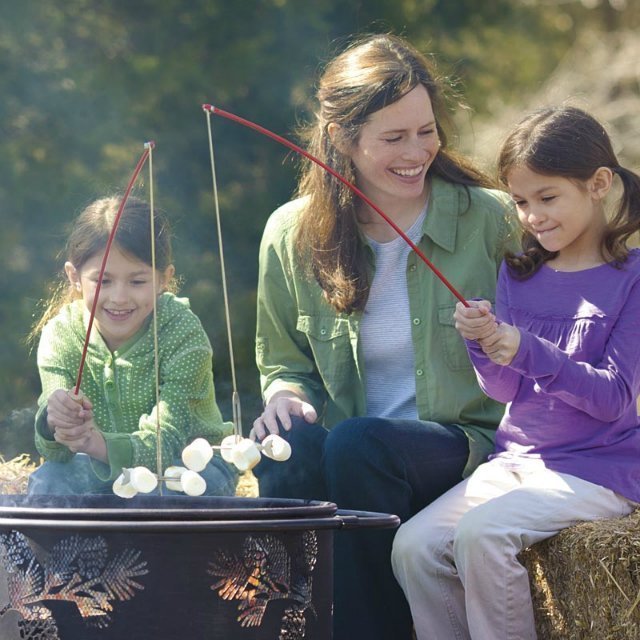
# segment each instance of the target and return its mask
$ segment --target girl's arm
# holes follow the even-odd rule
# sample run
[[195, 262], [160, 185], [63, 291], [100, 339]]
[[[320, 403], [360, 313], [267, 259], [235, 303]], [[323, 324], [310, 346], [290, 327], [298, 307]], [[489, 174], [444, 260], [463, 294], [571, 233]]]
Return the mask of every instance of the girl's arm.
[[552, 343], [522, 330], [520, 348], [510, 366], [512, 370], [535, 381], [544, 392], [556, 396], [564, 402], [587, 413], [604, 422], [610, 422], [618, 419], [635, 404], [640, 388], [640, 282], [634, 285], [612, 329], [601, 358], [594, 364], [578, 361]]
[[455, 311], [456, 326], [465, 340], [468, 353], [474, 367], [479, 385], [484, 393], [499, 402], [506, 403], [514, 399], [518, 391], [522, 377], [519, 373], [506, 367], [499, 359], [490, 357], [487, 352], [493, 353], [496, 343], [505, 338], [500, 334], [514, 327], [504, 324], [511, 321], [508, 305], [506, 282], [506, 269], [504, 263], [499, 273], [496, 294], [496, 313], [492, 315], [490, 301], [470, 301], [471, 308], [467, 308], [459, 303]]

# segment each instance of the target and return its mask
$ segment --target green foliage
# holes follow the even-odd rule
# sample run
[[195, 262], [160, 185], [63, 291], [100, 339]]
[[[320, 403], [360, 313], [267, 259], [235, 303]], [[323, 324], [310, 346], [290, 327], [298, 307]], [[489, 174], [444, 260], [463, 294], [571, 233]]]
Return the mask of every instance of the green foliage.
[[[468, 102], [480, 113], [535, 89], [553, 68], [575, 36], [577, 21], [590, 13], [577, 3], [554, 6], [521, 0], [345, 0], [306, 2], [291, 0], [248, 0], [241, 5], [223, 0], [110, 0], [28, 0], [2, 3], [0, 21], [0, 193], [2, 297], [0, 315], [4, 335], [0, 352], [0, 430], [6, 430], [12, 410], [34, 405], [39, 391], [34, 355], [24, 343], [40, 299], [46, 296], [48, 283], [60, 274], [66, 227], [84, 205], [96, 197], [124, 189], [145, 141], [154, 140], [155, 202], [171, 215], [177, 236], [176, 267], [184, 282], [183, 290], [202, 319], [214, 345], [216, 382], [224, 414], [230, 417], [230, 379], [205, 120], [201, 105], [210, 102], [291, 138], [298, 119], [307, 118], [318, 68], [353, 34], [388, 30], [406, 35], [424, 49], [434, 51], [446, 72], [458, 78]], [[213, 115], [213, 130], [239, 383], [247, 426], [260, 409], [257, 373], [253, 362], [254, 296], [259, 238], [268, 214], [289, 197], [295, 186], [296, 160], [280, 145]], [[146, 198], [148, 176], [142, 176], [136, 190]]]

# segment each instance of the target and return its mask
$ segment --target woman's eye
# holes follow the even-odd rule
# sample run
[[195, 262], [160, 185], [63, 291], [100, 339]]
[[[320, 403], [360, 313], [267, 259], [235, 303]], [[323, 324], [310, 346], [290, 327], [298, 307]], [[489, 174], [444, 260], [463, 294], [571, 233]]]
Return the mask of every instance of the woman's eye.
[[399, 136], [394, 136], [396, 137], [389, 138], [385, 138], [384, 141], [389, 143], [393, 143], [397, 142], [401, 140], [401, 137]]
[[549, 202], [550, 202], [555, 199], [556, 196], [544, 196], [542, 199], [542, 201], [546, 203]]

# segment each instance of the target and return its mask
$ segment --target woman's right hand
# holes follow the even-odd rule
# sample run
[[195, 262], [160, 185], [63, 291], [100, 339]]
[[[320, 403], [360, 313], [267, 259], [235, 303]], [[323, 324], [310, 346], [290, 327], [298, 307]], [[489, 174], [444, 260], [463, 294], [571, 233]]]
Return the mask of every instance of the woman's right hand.
[[307, 423], [314, 423], [317, 419], [317, 413], [313, 406], [309, 403], [290, 391], [283, 390], [275, 393], [270, 399], [263, 412], [254, 422], [250, 435], [251, 439], [260, 441], [270, 434], [279, 434], [278, 419], [282, 427], [287, 431], [291, 429], [291, 416], [298, 416], [304, 418]]

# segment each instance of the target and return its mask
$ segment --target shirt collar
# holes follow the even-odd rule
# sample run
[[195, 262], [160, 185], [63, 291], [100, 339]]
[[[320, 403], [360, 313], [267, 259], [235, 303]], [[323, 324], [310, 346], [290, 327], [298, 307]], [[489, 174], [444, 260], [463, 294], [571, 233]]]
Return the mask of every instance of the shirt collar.
[[431, 179], [431, 192], [429, 198], [429, 204], [426, 217], [423, 226], [423, 234], [427, 236], [435, 243], [449, 252], [454, 252], [460, 211], [460, 188], [464, 188], [446, 181], [434, 175]]

